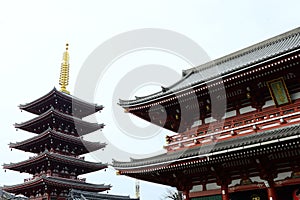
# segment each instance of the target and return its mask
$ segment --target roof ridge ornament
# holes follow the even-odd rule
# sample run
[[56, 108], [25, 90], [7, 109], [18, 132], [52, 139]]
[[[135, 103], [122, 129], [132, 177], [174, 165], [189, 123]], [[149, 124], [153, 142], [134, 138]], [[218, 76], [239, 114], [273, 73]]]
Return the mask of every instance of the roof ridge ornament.
[[59, 85], [61, 85], [61, 92], [63, 92], [67, 94], [71, 94], [70, 93], [66, 88], [69, 83], [69, 53], [68, 51], [69, 45], [70, 44], [66, 43], [66, 50], [63, 54], [63, 59], [61, 65], [61, 70], [60, 74]]

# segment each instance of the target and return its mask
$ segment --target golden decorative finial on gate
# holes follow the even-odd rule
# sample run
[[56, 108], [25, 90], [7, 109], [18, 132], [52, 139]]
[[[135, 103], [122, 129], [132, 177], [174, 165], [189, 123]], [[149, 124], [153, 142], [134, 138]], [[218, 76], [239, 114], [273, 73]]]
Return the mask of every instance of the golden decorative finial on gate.
[[66, 46], [66, 50], [63, 54], [63, 59], [61, 65], [61, 69], [59, 83], [61, 86], [61, 91], [65, 93], [70, 94], [70, 93], [66, 88], [66, 87], [69, 83], [69, 56], [68, 49], [69, 45], [67, 42]]

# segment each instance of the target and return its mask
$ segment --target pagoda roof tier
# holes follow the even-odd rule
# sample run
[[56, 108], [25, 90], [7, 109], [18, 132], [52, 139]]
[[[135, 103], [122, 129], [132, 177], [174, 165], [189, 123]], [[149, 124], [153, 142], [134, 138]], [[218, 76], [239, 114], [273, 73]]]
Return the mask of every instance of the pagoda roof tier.
[[77, 200], [81, 199], [84, 200], [139, 200], [135, 198], [130, 198], [130, 196], [113, 195], [109, 194], [104, 194], [92, 192], [84, 191], [73, 189], [69, 192], [70, 199]]
[[90, 115], [103, 109], [102, 105], [93, 104], [80, 99], [73, 96], [64, 92], [59, 91], [54, 87], [50, 92], [43, 96], [29, 103], [20, 105], [19, 106], [20, 109], [27, 111], [31, 113], [39, 115], [48, 110], [48, 109], [52, 107], [65, 113], [68, 114], [81, 118]]
[[162, 91], [142, 97], [137, 97], [133, 100], [120, 100], [119, 103], [124, 109], [133, 108], [141, 108], [149, 104], [157, 105], [157, 101], [165, 102], [164, 99], [167, 98], [172, 99], [176, 95], [186, 91], [188, 93], [192, 87], [197, 87], [201, 85], [205, 86], [210, 83], [214, 83], [221, 80], [220, 78], [225, 79], [231, 76], [233, 72], [249, 69], [255, 67], [259, 64], [266, 62], [284, 55], [290, 54], [299, 51], [300, 43], [300, 27], [256, 44], [228, 55], [201, 65], [187, 70], [183, 71], [183, 78], [169, 87], [162, 87]]
[[54, 168], [59, 165], [61, 167], [66, 167], [70, 170], [74, 168], [78, 169], [76, 171], [72, 170], [72, 172], [75, 172], [77, 176], [78, 175], [92, 172], [106, 168], [107, 168], [107, 164], [90, 162], [82, 159], [63, 155], [47, 151], [45, 151], [45, 152], [33, 157], [31, 157], [27, 160], [16, 163], [4, 164], [3, 167], [5, 169], [15, 170], [16, 171], [29, 173], [31, 174], [35, 174], [36, 172], [35, 168], [38, 168], [40, 170], [47, 171], [47, 168]]
[[4, 186], [3, 189], [5, 191], [17, 194], [23, 194], [27, 192], [29, 189], [29, 191], [35, 189], [39, 187], [44, 188], [46, 187], [50, 189], [50, 188], [71, 189], [76, 189], [94, 192], [100, 192], [105, 191], [110, 189], [111, 187], [110, 185], [98, 184], [94, 184], [88, 183], [78, 180], [73, 180], [64, 178], [45, 176], [43, 175], [32, 180], [24, 182], [25, 183], [9, 186]]
[[58, 147], [57, 145], [61, 144], [61, 146], [67, 147], [65, 146], [74, 147], [70, 149], [73, 150], [73, 154], [78, 155], [80, 155], [95, 151], [103, 148], [107, 145], [104, 143], [86, 141], [78, 137], [57, 132], [51, 129], [49, 129], [44, 132], [34, 137], [28, 139], [21, 142], [14, 143], [10, 143], [9, 147], [21, 150], [28, 152], [37, 153], [44, 152], [45, 148], [49, 150], [52, 148], [54, 149]]
[[20, 124], [15, 124], [15, 128], [18, 128], [27, 131], [39, 134], [45, 131], [50, 128], [57, 131], [68, 134], [78, 136], [87, 134], [95, 131], [100, 129], [104, 127], [104, 124], [92, 123], [82, 120], [82, 119], [65, 114], [58, 111], [53, 108], [50, 108], [49, 110], [42, 114], [37, 117]]
[[175, 151], [171, 151], [152, 157], [141, 159], [133, 159], [132, 157], [130, 162], [116, 161], [114, 159], [113, 165], [115, 169], [120, 170], [121, 173], [124, 172], [124, 174], [149, 172], [159, 170], [163, 170], [168, 168], [176, 167], [179, 163], [183, 163], [188, 162], [195, 159], [201, 160], [201, 162], [216, 162], [208, 158], [211, 156], [224, 154], [229, 152], [233, 152], [241, 150], [246, 150], [255, 147], [255, 148], [264, 147], [264, 145], [280, 143], [282, 141], [286, 141], [299, 138], [300, 128], [300, 124], [296, 124], [272, 130], [269, 130], [247, 135], [237, 136], [232, 137], [232, 139], [221, 140], [213, 143], [193, 147]]

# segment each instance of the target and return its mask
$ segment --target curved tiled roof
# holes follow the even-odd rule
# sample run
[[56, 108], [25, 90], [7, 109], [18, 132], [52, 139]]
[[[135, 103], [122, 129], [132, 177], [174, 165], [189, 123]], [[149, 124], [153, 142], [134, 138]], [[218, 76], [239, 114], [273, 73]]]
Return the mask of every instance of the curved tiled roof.
[[84, 182], [79, 180], [75, 180], [57, 177], [52, 177], [43, 175], [43, 176], [34, 179], [20, 184], [9, 186], [4, 185], [3, 190], [10, 192], [19, 193], [15, 191], [27, 190], [26, 189], [34, 188], [39, 185], [45, 185], [57, 187], [77, 189], [82, 190], [93, 191], [97, 192], [109, 190], [111, 187], [110, 185], [98, 184], [93, 184]]
[[[82, 117], [84, 117], [94, 113], [103, 109], [102, 105], [93, 104], [85, 101], [69, 94], [59, 91], [54, 87], [52, 90], [43, 96], [29, 103], [19, 105], [19, 108], [26, 111], [30, 112], [34, 114], [41, 114], [38, 110], [38, 109], [41, 105], [43, 103], [47, 102], [53, 98], [59, 97], [63, 99], [70, 104], [69, 106], [75, 107], [77, 106], [84, 109], [84, 111], [80, 113], [81, 112], [74, 112], [75, 116]], [[55, 104], [51, 105], [55, 107]]]
[[77, 158], [69, 156], [62, 155], [60, 154], [47, 151], [45, 151], [45, 152], [38, 155], [39, 156], [32, 157], [27, 160], [22, 161], [17, 163], [4, 164], [3, 167], [5, 169], [13, 169], [18, 170], [27, 166], [37, 165], [38, 162], [45, 161], [50, 161], [54, 160], [54, 161], [62, 163], [65, 165], [70, 164], [68, 165], [74, 166], [81, 167], [85, 169], [84, 173], [91, 172], [107, 168], [107, 164], [90, 162]]
[[56, 138], [63, 141], [72, 143], [72, 145], [77, 145], [83, 147], [87, 147], [87, 149], [86, 150], [82, 152], [82, 154], [86, 153], [106, 147], [106, 143], [103, 143], [86, 141], [78, 137], [57, 132], [51, 129], [49, 129], [44, 132], [36, 136], [23, 141], [22, 142], [10, 143], [9, 147], [23, 150], [27, 151], [28, 149], [25, 147], [30, 146], [34, 146], [43, 138]]
[[[67, 123], [69, 123], [77, 127], [78, 126], [82, 127], [84, 129], [80, 132], [81, 134], [77, 133], [78, 129], [77, 131], [76, 129], [76, 134], [81, 135], [89, 133], [100, 129], [104, 127], [104, 124], [92, 123], [83, 120], [79, 118], [62, 113], [58, 111], [53, 108], [50, 108], [49, 110], [42, 114], [32, 119], [25, 122], [19, 124], [15, 124], [15, 128], [19, 128], [27, 131], [34, 132], [29, 128], [34, 124], [39, 123], [43, 123], [44, 118], [45, 119], [52, 118], [55, 116], [61, 120], [63, 120]], [[36, 133], [40, 133], [44, 131], [43, 129], [39, 129], [41, 130], [36, 130]], [[47, 126], [47, 129], [45, 128], [46, 131], [48, 128]]]
[[290, 31], [241, 50], [218, 59], [209, 62], [201, 65], [197, 67], [186, 70], [183, 71], [183, 76], [181, 80], [169, 87], [165, 88], [161, 91], [144, 97], [139, 97], [134, 100], [120, 100], [119, 104], [125, 108], [132, 106], [136, 106], [159, 99], [164, 97], [184, 90], [196, 85], [200, 85], [208, 82], [214, 79], [218, 79], [238, 70], [244, 69], [248, 67], [252, 67], [259, 63], [267, 61], [285, 54], [293, 52], [299, 50], [300, 46], [300, 27]]
[[274, 130], [270, 130], [248, 135], [220, 141], [217, 141], [216, 143], [199, 146], [193, 148], [189, 148], [172, 152], [168, 152], [160, 155], [148, 158], [142, 159], [133, 159], [129, 162], [114, 161], [112, 166], [118, 169], [137, 169], [142, 168], [153, 167], [161, 165], [171, 164], [175, 162], [186, 160], [194, 158], [198, 158], [205, 157], [223, 152], [223, 153], [231, 151], [235, 149], [237, 150], [241, 148], [248, 148], [262, 145], [266, 142], [279, 142], [280, 140], [298, 138], [300, 137], [300, 124], [296, 124], [280, 128]]

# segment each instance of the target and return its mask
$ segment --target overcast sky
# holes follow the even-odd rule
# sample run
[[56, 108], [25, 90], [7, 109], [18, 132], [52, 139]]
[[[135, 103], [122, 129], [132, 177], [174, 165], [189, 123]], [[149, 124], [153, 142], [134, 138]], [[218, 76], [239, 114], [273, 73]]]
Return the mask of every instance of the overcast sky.
[[[17, 150], [10, 151], [7, 144], [11, 142], [21, 141], [35, 135], [21, 131], [15, 131], [13, 124], [23, 122], [30, 119], [34, 116], [18, 110], [18, 105], [29, 102], [49, 92], [54, 86], [59, 87], [58, 83], [60, 64], [65, 43], [69, 41], [71, 62], [69, 89], [72, 93], [78, 74], [83, 64], [92, 51], [104, 42], [116, 35], [136, 29], [147, 28], [167, 29], [184, 35], [199, 44], [212, 59], [220, 57], [268, 38], [298, 27], [300, 23], [300, 0], [264, 0], [225, 1], [217, 0], [163, 1], [159, 0], [145, 1], [98, 1], [94, 0], [80, 1], [76, 0], [64, 1], [57, 0], [45, 1], [17, 1], [13, 0], [7, 1], [1, 0], [0, 5], [0, 62], [1, 102], [0, 106], [1, 120], [0, 160], [4, 163], [17, 162], [28, 158], [28, 153], [24, 153]], [[135, 181], [126, 177], [116, 176], [113, 168], [105, 171], [85, 175], [89, 182], [110, 184], [114, 186], [109, 193], [134, 196], [134, 185]], [[157, 136], [155, 144], [150, 140], [131, 143], [125, 140], [117, 141], [117, 137], [108, 137], [111, 143], [119, 147], [121, 152], [130, 147], [134, 153], [142, 152], [151, 153], [162, 150], [166, 131], [161, 131]], [[94, 102], [105, 106], [104, 111], [99, 114], [99, 121], [107, 124], [102, 133], [106, 135], [119, 135], [123, 133], [111, 118], [112, 106], [118, 106], [112, 103], [110, 93], [106, 94], [101, 93], [97, 94]], [[141, 199], [146, 200], [160, 199], [166, 191], [164, 186], [141, 182]], [[20, 183], [29, 175], [11, 171], [0, 170], [0, 185], [8, 185]], [[152, 63], [159, 64], [168, 60], [169, 66], [179, 73], [190, 66], [177, 58], [171, 58], [163, 54], [156, 56]], [[115, 63], [115, 68], [122, 67], [123, 73], [127, 70], [124, 63], [141, 63], [141, 59], [134, 61], [138, 56]], [[103, 156], [104, 162], [109, 162], [106, 157], [118, 157], [119, 152], [108, 152], [104, 151], [95, 158], [89, 158], [98, 161]], [[118, 74], [118, 70], [114, 73], [110, 73], [111, 79], [116, 81], [122, 78], [123, 74]], [[109, 83], [101, 84], [105, 91], [114, 90]], [[142, 65], [151, 63], [149, 59]]]

